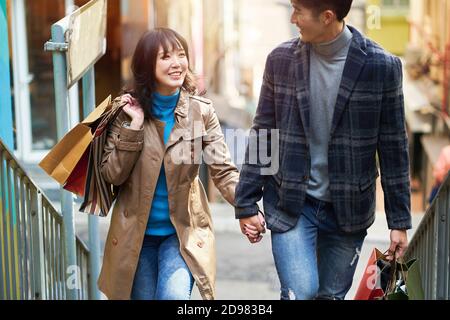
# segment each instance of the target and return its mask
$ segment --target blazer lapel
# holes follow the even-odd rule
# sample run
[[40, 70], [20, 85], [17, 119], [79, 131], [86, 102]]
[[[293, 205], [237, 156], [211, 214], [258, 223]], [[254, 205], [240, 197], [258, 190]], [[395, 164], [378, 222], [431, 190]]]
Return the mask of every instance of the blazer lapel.
[[333, 135], [337, 127], [350, 98], [354, 88], [358, 80], [360, 74], [365, 64], [367, 55], [364, 50], [365, 48], [365, 42], [361, 35], [356, 30], [351, 27], [349, 27], [353, 33], [353, 39], [350, 46], [349, 51], [345, 65], [335, 107], [331, 130], [331, 135]]
[[306, 138], [309, 139], [310, 133], [310, 84], [309, 80], [310, 66], [310, 57], [309, 44], [301, 42], [299, 39], [299, 45], [295, 52], [295, 67], [296, 89], [296, 95], [298, 103], [301, 118], [305, 132]]

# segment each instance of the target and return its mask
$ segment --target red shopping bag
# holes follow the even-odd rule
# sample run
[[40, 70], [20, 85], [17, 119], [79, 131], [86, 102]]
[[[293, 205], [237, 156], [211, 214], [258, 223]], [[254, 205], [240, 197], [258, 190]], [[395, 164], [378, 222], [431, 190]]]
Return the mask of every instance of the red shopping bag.
[[378, 250], [379, 249], [374, 248], [369, 259], [358, 288], [354, 300], [374, 300], [383, 298], [385, 293], [383, 289], [386, 287], [386, 284], [389, 280], [389, 274], [384, 273], [384, 267], [390, 264], [385, 258], [385, 255]]
[[85, 185], [87, 176], [87, 171], [89, 160], [89, 156], [91, 147], [89, 145], [78, 162], [70, 175], [67, 180], [63, 188], [83, 198], [85, 191]]

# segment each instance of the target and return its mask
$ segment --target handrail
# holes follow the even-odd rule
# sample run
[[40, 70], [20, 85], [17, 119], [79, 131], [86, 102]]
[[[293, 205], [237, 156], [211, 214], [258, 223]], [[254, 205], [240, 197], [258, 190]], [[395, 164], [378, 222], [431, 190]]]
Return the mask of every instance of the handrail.
[[[67, 288], [72, 285], [77, 285], [78, 299], [89, 299], [89, 288], [83, 281], [89, 277], [88, 269], [89, 250], [78, 236], [76, 240], [77, 264], [74, 268], [67, 265], [64, 257], [67, 243], [63, 225], [64, 221], [62, 214], [56, 210], [44, 193], [22, 167], [13, 154], [0, 139], [0, 261], [0, 300], [38, 299], [51, 300], [67, 299]], [[70, 273], [76, 271], [75, 275]]]
[[450, 171], [447, 177], [442, 184], [436, 196], [427, 210], [412, 239], [405, 255], [406, 259], [417, 258], [420, 267], [425, 299], [436, 300], [450, 299], [450, 200]]

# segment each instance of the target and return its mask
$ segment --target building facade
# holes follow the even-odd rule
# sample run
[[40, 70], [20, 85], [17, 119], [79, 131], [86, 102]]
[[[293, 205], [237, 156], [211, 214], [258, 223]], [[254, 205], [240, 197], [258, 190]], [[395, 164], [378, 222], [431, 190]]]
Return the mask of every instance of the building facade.
[[367, 36], [380, 44], [385, 49], [397, 55], [404, 55], [409, 38], [410, 29], [408, 20], [410, 7], [410, 0], [366, 0], [366, 32]]
[[411, 39], [409, 45], [410, 52], [409, 69], [413, 78], [418, 79], [427, 79], [431, 80], [430, 85], [433, 85], [432, 90], [434, 97], [430, 97], [431, 103], [438, 109], [442, 111], [442, 116], [447, 119], [450, 112], [449, 86], [450, 78], [450, 0], [429, 1], [419, 0], [411, 0]]

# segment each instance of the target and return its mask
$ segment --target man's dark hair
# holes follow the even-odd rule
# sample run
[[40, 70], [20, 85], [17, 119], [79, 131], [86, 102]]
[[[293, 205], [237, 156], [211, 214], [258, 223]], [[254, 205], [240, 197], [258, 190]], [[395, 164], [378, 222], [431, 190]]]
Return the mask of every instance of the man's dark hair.
[[314, 11], [318, 15], [323, 12], [327, 10], [332, 10], [336, 15], [338, 20], [341, 21], [347, 16], [350, 10], [353, 0], [293, 0], [303, 6]]

